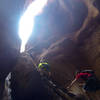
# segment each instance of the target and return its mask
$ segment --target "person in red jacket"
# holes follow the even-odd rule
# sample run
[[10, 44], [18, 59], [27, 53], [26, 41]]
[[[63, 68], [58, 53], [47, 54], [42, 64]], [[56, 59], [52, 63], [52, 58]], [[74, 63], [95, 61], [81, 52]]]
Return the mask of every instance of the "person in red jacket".
[[78, 71], [75, 77], [75, 78], [67, 88], [71, 88], [71, 86], [77, 81], [86, 83], [83, 85], [83, 87], [85, 91], [94, 92], [99, 89], [100, 89], [100, 83], [97, 79], [93, 70], [85, 70], [83, 71]]

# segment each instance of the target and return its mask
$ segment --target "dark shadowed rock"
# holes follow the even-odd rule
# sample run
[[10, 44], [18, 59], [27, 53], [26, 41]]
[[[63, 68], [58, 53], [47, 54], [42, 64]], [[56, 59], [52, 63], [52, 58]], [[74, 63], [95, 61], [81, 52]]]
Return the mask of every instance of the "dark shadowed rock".
[[87, 99], [83, 96], [85, 95], [79, 94], [76, 96], [75, 95], [75, 100], [85, 100]]
[[32, 61], [32, 60], [29, 55], [25, 54], [21, 54], [21, 56], [20, 56], [14, 69], [12, 72], [11, 84], [12, 92], [11, 92], [13, 100], [42, 100], [40, 99], [45, 100], [52, 100], [50, 93], [48, 91], [45, 86], [46, 86], [41, 79], [40, 75], [39, 74], [36, 70]]

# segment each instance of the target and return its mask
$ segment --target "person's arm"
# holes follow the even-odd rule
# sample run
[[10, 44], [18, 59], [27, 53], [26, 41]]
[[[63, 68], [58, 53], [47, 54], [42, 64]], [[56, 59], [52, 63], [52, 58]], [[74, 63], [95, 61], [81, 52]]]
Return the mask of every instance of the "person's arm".
[[68, 88], [68, 89], [72, 87], [72, 85], [77, 81], [76, 77], [67, 88]]

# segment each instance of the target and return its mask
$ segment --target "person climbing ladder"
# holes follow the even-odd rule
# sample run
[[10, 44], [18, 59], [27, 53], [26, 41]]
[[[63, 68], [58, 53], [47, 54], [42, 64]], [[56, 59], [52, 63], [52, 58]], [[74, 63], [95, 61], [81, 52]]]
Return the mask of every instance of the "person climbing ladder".
[[95, 91], [100, 90], [100, 83], [96, 76], [94, 71], [92, 70], [82, 70], [84, 71], [79, 71], [76, 73], [76, 77], [75, 78], [67, 88], [71, 88], [74, 83], [78, 80], [80, 84], [80, 81], [82, 81], [86, 84], [83, 85], [84, 90], [90, 92], [97, 92]]
[[87, 99], [89, 100], [93, 100], [91, 97], [91, 92], [93, 97], [94, 96], [95, 96], [96, 91], [99, 90], [100, 90], [100, 82], [97, 78], [94, 71], [92, 70], [84, 70], [80, 71], [77, 71], [75, 78], [67, 88], [68, 89], [70, 89], [75, 82], [78, 81], [80, 83], [84, 83], [80, 85], [83, 87], [83, 92]]
[[41, 76], [45, 76], [49, 78], [50, 77], [51, 77], [50, 65], [48, 63], [45, 59], [41, 59], [39, 64], [38, 67], [38, 71], [39, 71]]

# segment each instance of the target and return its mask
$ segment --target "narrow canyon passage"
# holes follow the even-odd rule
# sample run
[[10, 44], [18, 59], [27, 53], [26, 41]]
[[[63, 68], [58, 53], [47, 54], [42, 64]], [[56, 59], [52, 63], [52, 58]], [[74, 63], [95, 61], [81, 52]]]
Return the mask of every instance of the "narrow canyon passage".
[[[37, 72], [37, 67], [40, 62], [40, 60], [44, 58], [49, 63], [50, 67], [52, 81], [60, 88], [66, 89], [70, 84], [75, 77], [75, 72], [78, 70], [92, 69], [95, 73], [98, 80], [100, 80], [100, 42], [100, 0], [49, 0], [40, 13], [34, 17], [34, 27], [30, 37], [27, 42], [24, 52], [20, 53], [20, 50], [22, 41], [18, 35], [19, 29], [19, 20], [26, 9], [30, 4], [37, 0], [15, 0], [17, 1], [9, 0], [1, 0], [0, 3], [0, 85], [0, 100], [13, 100], [38, 100], [42, 99], [47, 100], [53, 100], [52, 97], [55, 97], [54, 100], [77, 100], [83, 100], [82, 97], [87, 100], [99, 100], [100, 96], [100, 90], [93, 93], [89, 92], [90, 93], [85, 93], [81, 86], [80, 87], [78, 81], [66, 92], [70, 92], [73, 95], [78, 95], [75, 98], [71, 97], [66, 93], [64, 94], [55, 90], [58, 93], [56, 93], [50, 88], [49, 92], [47, 83], [43, 82], [39, 72]], [[9, 98], [6, 88], [4, 90], [5, 80], [9, 73], [11, 73], [10, 87], [11, 89], [10, 95], [13, 97]], [[24, 27], [24, 32], [26, 29]]]

